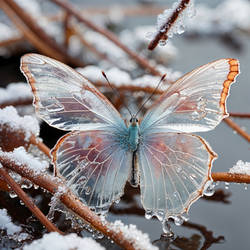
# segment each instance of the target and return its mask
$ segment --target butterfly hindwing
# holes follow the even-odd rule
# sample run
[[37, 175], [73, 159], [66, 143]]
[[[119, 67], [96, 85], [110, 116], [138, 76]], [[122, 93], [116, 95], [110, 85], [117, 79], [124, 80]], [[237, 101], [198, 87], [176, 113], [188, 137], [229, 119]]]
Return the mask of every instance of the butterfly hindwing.
[[224, 117], [228, 115], [225, 106], [227, 96], [229, 92], [230, 85], [235, 79], [239, 72], [239, 62], [235, 59], [220, 59], [200, 67], [188, 73], [179, 79], [154, 103], [152, 108], [147, 112], [141, 124], [141, 129], [142, 133], [148, 133], [164, 131], [177, 132], [200, 132], [210, 130], [217, 126]]
[[211, 179], [210, 174], [212, 161], [216, 155], [204, 140], [198, 136], [181, 133], [154, 133], [145, 138], [139, 147], [138, 152], [140, 175], [140, 183], [142, 204], [147, 212], [157, 216], [166, 219], [172, 216], [179, 215], [187, 211], [191, 204], [202, 195], [202, 191], [207, 181]]
[[115, 127], [119, 130], [125, 130], [125, 125], [120, 115], [110, 102], [85, 78], [80, 74], [71, 68], [62, 63], [48, 57], [37, 54], [27, 54], [21, 58], [21, 69], [31, 86], [34, 96], [34, 103], [38, 115], [50, 125], [63, 130], [71, 130], [102, 129], [105, 127]]
[[125, 184], [131, 170], [132, 154], [130, 151], [122, 148], [116, 136], [106, 131], [97, 130], [95, 131], [78, 131], [69, 133], [60, 139], [52, 151], [53, 162], [56, 167], [57, 174], [63, 177], [70, 188], [82, 202], [99, 213], [107, 212], [111, 204], [122, 196]]

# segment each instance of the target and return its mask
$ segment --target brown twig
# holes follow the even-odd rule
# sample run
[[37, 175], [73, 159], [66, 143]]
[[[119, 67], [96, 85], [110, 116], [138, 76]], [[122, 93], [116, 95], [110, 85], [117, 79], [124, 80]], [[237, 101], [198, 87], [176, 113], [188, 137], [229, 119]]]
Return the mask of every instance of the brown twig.
[[232, 117], [243, 118], [250, 118], [250, 113], [242, 113], [230, 112], [230, 116]]
[[234, 122], [229, 118], [225, 118], [223, 121], [234, 130], [239, 134], [245, 139], [249, 142], [250, 142], [250, 135], [245, 131], [237, 124]]
[[153, 50], [158, 44], [160, 40], [166, 40], [168, 39], [168, 35], [167, 34], [170, 29], [174, 24], [178, 18], [180, 14], [184, 11], [188, 4], [189, 4], [190, 0], [182, 0], [175, 10], [174, 9], [173, 13], [159, 29], [157, 33], [151, 42], [149, 43], [148, 48], [149, 50]]
[[31, 105], [32, 103], [32, 98], [26, 98], [28, 99], [13, 100], [7, 101], [0, 104], [0, 107], [1, 109], [7, 106], [20, 106], [24, 105], [22, 106]]
[[50, 0], [55, 3], [67, 11], [73, 16], [81, 22], [93, 30], [101, 34], [107, 38], [120, 48], [125, 52], [132, 58], [141, 66], [145, 69], [149, 71], [151, 74], [161, 76], [160, 72], [159, 72], [152, 66], [149, 63], [146, 59], [141, 57], [136, 53], [120, 42], [118, 38], [115, 35], [115, 34], [103, 28], [99, 27], [89, 20], [82, 16], [81, 12], [68, 3], [64, 1], [58, 0]]
[[42, 142], [40, 138], [36, 138], [33, 134], [30, 138], [30, 143], [38, 147], [38, 149], [44, 153], [44, 154], [50, 158], [50, 149]]
[[25, 38], [33, 44], [38, 50], [47, 55], [56, 59], [70, 64], [74, 66], [83, 66], [84, 64], [77, 59], [72, 57], [65, 52], [65, 48], [56, 43], [56, 41], [47, 34], [36, 22], [33, 17], [32, 17], [26, 12], [14, 1], [5, 0], [1, 0], [1, 8], [8, 16], [16, 26], [23, 34]]
[[239, 183], [243, 183], [250, 184], [250, 175], [242, 174], [236, 174], [225, 172], [216, 172], [211, 174], [212, 176], [213, 181], [219, 181], [228, 182]]
[[[69, 189], [68, 191], [60, 196], [60, 200], [67, 208], [71, 210], [80, 217], [86, 222], [89, 223], [92, 227], [101, 232], [108, 237], [109, 237], [120, 246], [125, 249], [135, 249], [131, 240], [126, 238], [126, 237], [120, 230], [116, 230], [111, 227], [109, 222], [105, 221], [102, 219], [81, 202], [79, 200]], [[17, 166], [14, 160], [6, 157], [0, 157], [0, 161], [3, 166], [17, 173], [23, 177], [28, 179], [37, 185], [47, 190], [53, 194], [59, 192], [59, 186], [67, 189], [61, 179], [53, 177], [47, 174], [38, 175], [26, 165], [24, 164]]]
[[63, 234], [55, 225], [51, 223], [41, 211], [34, 203], [31, 198], [30, 199], [27, 195], [21, 188], [12, 178], [4, 168], [0, 166], [0, 174], [11, 188], [13, 190], [29, 209], [36, 217], [47, 229], [50, 232], [57, 232], [61, 234]]

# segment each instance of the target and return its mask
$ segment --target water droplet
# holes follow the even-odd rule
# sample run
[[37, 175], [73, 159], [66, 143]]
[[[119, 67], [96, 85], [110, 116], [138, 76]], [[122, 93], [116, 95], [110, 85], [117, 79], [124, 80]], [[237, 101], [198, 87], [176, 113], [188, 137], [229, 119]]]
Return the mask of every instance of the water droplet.
[[158, 219], [159, 221], [163, 221], [163, 220], [165, 216], [165, 212], [162, 210], [158, 210], [156, 214], [155, 215]]
[[117, 204], [120, 202], [120, 199], [118, 199], [114, 201], [116, 205]]
[[39, 185], [34, 185], [36, 184], [33, 185], [34, 189], [38, 189], [39, 187]]
[[146, 220], [147, 219], [151, 219], [153, 215], [152, 211], [150, 210], [146, 210], [145, 215]]
[[165, 41], [167, 40], [160, 40], [159, 43], [160, 46], [165, 46], [167, 42]]
[[177, 32], [179, 34], [180, 34], [184, 33], [185, 29], [185, 26], [183, 25], [179, 25]]
[[244, 189], [247, 190], [248, 188], [248, 184], [244, 183]]
[[214, 186], [215, 188], [215, 184], [211, 181], [208, 181], [205, 186], [204, 188], [203, 195], [207, 196], [211, 196], [213, 195], [215, 191]]
[[227, 182], [225, 182], [225, 189], [228, 190], [229, 188], [229, 183]]
[[174, 216], [172, 217], [176, 226], [181, 226], [183, 224], [184, 220], [181, 216]]
[[183, 213], [181, 216], [182, 218], [185, 222], [189, 220], [189, 215], [187, 213]]
[[24, 202], [21, 200], [19, 201], [21, 205], [24, 205]]
[[167, 220], [164, 220], [162, 223], [162, 228], [164, 233], [163, 236], [170, 238], [171, 238], [175, 235], [174, 234], [171, 229], [170, 225]]
[[10, 198], [16, 198], [17, 196], [17, 194], [15, 192], [11, 191], [9, 193]]

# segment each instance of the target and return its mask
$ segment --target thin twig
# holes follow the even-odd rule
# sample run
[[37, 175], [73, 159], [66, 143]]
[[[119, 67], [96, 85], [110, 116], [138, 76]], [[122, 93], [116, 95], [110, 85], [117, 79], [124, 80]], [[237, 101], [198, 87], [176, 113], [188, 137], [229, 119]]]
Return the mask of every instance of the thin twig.
[[50, 149], [42, 142], [40, 138], [36, 138], [33, 134], [30, 138], [30, 143], [38, 147], [38, 149], [44, 153], [44, 154], [50, 158]]
[[216, 173], [212, 173], [212, 177], [213, 181], [221, 181], [226, 182], [241, 183], [245, 183], [250, 184], [250, 175], [242, 174], [236, 174], [225, 172], [214, 172]]
[[249, 142], [250, 142], [250, 135], [245, 131], [237, 124], [234, 122], [229, 118], [225, 118], [223, 121], [234, 130], [245, 139]]
[[31, 15], [30, 15], [23, 9], [14, 1], [2, 0], [0, 6], [2, 9], [8, 16], [16, 26], [23, 34], [38, 50], [45, 54], [58, 60], [63, 61], [70, 64], [74, 66], [84, 66], [83, 62], [82, 62], [77, 59], [72, 57], [65, 52], [65, 48], [56, 43], [56, 41], [52, 38], [39, 26]]
[[18, 196], [24, 203], [26, 206], [47, 229], [50, 232], [57, 232], [61, 234], [63, 234], [55, 225], [50, 222], [47, 218], [41, 211], [34, 203], [31, 198], [29, 198], [25, 192], [22, 189], [13, 179], [4, 168], [0, 166], [0, 174], [11, 188]]
[[115, 34], [103, 28], [99, 27], [89, 20], [82, 16], [81, 12], [68, 3], [64, 1], [58, 0], [50, 0], [55, 3], [67, 11], [73, 16], [81, 22], [93, 30], [101, 34], [107, 38], [115, 44], [125, 52], [132, 58], [141, 66], [152, 74], [154, 75], [161, 76], [160, 72], [159, 72], [152, 66], [150, 64], [145, 58], [143, 58], [136, 53], [120, 42], [118, 38], [115, 35]]
[[[131, 239], [127, 239], [125, 235], [121, 231], [113, 229], [107, 221], [102, 219], [81, 202], [69, 189], [68, 191], [60, 196], [60, 200], [67, 208], [71, 210], [94, 228], [102, 233], [111, 239], [124, 249], [134, 250], [135, 248]], [[34, 173], [34, 171], [30, 169], [27, 165], [23, 164], [16, 165], [15, 160], [5, 157], [0, 157], [0, 161], [3, 166], [17, 173], [23, 177], [28, 179], [37, 185], [47, 190], [51, 193], [54, 194], [59, 191], [58, 187], [64, 186], [66, 190], [67, 189], [61, 179], [53, 177], [47, 174], [38, 175]]]
[[230, 116], [232, 117], [243, 118], [250, 118], [250, 113], [240, 113], [236, 112], [238, 113], [234, 112], [230, 112]]
[[17, 43], [22, 42], [25, 40], [23, 36], [21, 35], [17, 35], [19, 36], [14, 36], [9, 39], [4, 40], [0, 41], [0, 47], [6, 47]]
[[189, 4], [190, 0], [182, 0], [175, 10], [174, 10], [172, 14], [166, 21], [159, 29], [157, 33], [151, 42], [149, 43], [148, 48], [149, 50], [153, 50], [158, 44], [160, 40], [166, 40], [168, 39], [168, 35], [167, 34], [170, 29], [174, 24], [178, 18], [180, 14], [184, 11], [188, 4]]

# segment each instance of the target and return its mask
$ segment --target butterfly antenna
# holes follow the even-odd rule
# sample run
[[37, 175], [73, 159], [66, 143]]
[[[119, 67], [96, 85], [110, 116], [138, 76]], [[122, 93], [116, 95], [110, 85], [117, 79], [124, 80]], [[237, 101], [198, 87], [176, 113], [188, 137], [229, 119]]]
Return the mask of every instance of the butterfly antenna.
[[167, 74], [166, 74], [162, 75], [162, 76], [159, 82], [154, 90], [150, 96], [146, 99], [137, 112], [135, 116], [136, 117], [140, 111], [141, 111], [144, 106], [151, 98], [155, 93], [157, 89], [158, 89], [160, 85], [165, 78]]
[[[106, 80], [112, 90], [122, 98], [118, 90], [113, 87], [107, 77], [104, 71], [102, 71], [102, 74]], [[131, 117], [133, 117], [133, 116], [126, 103], [124, 103], [125, 108], [127, 109]]]

